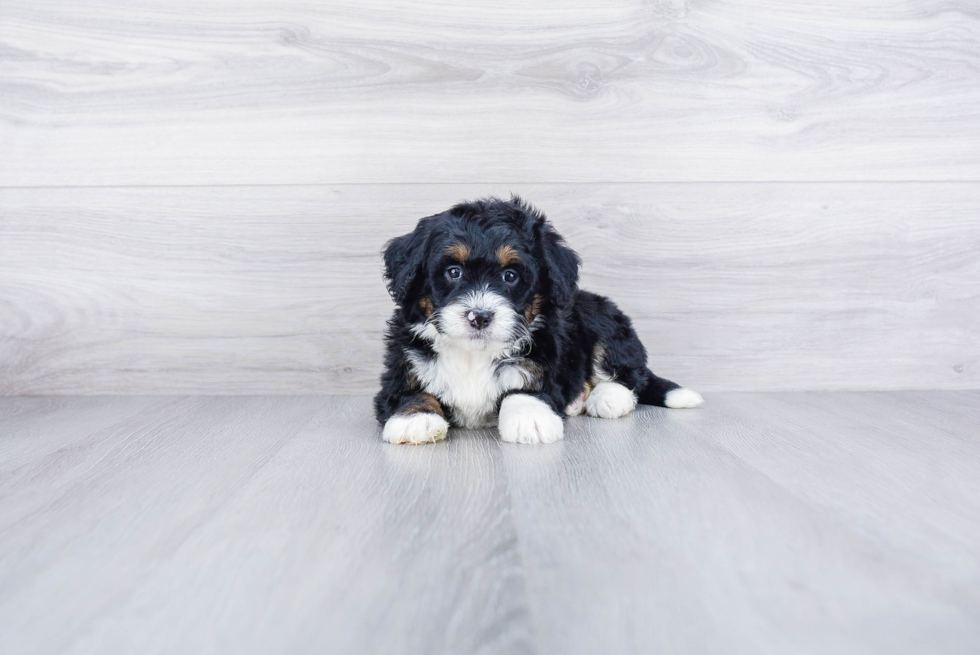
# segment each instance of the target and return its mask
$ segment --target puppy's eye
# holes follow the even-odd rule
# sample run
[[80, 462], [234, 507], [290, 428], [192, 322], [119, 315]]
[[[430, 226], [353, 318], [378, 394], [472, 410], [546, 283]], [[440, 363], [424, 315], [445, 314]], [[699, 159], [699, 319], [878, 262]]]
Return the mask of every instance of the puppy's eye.
[[451, 279], [457, 279], [461, 277], [462, 271], [460, 267], [456, 266], [450, 266], [446, 271], [446, 276]]
[[507, 284], [513, 284], [517, 282], [519, 278], [518, 274], [514, 270], [508, 269], [502, 272], [502, 277], [503, 281]]

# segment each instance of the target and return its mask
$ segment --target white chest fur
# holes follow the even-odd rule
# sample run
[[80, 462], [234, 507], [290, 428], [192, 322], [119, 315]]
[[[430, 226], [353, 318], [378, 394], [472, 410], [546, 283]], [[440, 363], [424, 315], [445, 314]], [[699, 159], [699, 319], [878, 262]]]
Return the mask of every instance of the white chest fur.
[[497, 402], [506, 391], [529, 388], [533, 383], [534, 377], [532, 370], [520, 360], [512, 360], [499, 350], [471, 350], [445, 345], [430, 359], [421, 353], [411, 350], [406, 353], [409, 361], [424, 390], [436, 396], [444, 406], [451, 408], [453, 416], [462, 427], [479, 427], [496, 424]]

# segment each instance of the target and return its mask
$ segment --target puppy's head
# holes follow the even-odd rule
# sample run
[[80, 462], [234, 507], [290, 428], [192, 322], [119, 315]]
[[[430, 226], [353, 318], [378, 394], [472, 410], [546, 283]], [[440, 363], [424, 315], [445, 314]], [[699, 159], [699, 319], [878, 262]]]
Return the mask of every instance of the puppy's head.
[[554, 311], [571, 304], [577, 287], [579, 259], [547, 221], [544, 215], [514, 196], [510, 201], [488, 199], [459, 205], [444, 213], [422, 219], [413, 232], [390, 241], [384, 250], [385, 277], [389, 292], [418, 336], [433, 342], [446, 341], [469, 350], [510, 349], [523, 340]]

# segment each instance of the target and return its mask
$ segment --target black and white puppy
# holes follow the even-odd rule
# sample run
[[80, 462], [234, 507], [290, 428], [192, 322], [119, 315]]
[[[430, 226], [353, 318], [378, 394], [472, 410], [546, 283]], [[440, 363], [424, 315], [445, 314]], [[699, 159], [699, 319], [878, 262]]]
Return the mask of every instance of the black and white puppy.
[[609, 299], [578, 289], [579, 256], [568, 247], [542, 213], [515, 197], [507, 201], [492, 198], [458, 205], [443, 213], [421, 219], [413, 232], [389, 241], [384, 251], [385, 281], [397, 306], [387, 328], [385, 369], [374, 405], [386, 442], [415, 444], [445, 439], [450, 425], [470, 428], [497, 424], [502, 441], [523, 443], [549, 443], [563, 438], [563, 414], [613, 418], [625, 416], [639, 403], [678, 408], [698, 407], [703, 401], [699, 394], [653, 374], [646, 365], [646, 353], [628, 318]]

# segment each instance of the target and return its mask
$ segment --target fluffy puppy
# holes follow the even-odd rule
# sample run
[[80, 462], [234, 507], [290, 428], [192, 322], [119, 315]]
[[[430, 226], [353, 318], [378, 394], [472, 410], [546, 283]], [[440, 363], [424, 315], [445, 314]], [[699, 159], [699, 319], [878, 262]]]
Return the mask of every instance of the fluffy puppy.
[[509, 202], [492, 198], [458, 205], [443, 213], [421, 219], [413, 232], [389, 241], [384, 251], [385, 281], [397, 306], [387, 326], [385, 370], [375, 402], [376, 417], [383, 425], [383, 440], [393, 443], [435, 442], [446, 437], [449, 426], [479, 427], [497, 424], [502, 441], [522, 443], [550, 443], [563, 437], [563, 415], [588, 414], [595, 417], [618, 418], [630, 413], [638, 403], [682, 409], [702, 404], [701, 395], [653, 374], [646, 365], [646, 353], [629, 320], [609, 299], [577, 288], [580, 260], [541, 213], [515, 196]]

